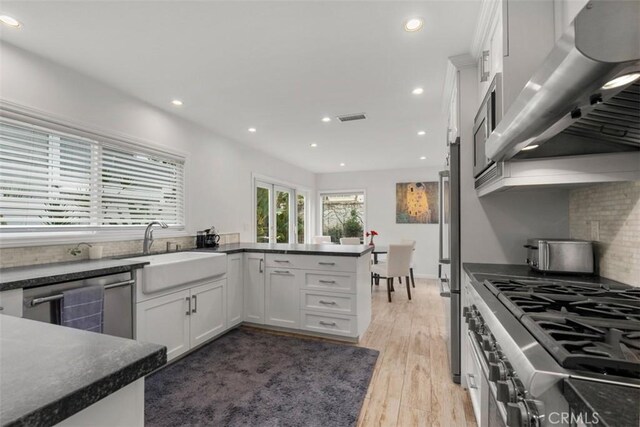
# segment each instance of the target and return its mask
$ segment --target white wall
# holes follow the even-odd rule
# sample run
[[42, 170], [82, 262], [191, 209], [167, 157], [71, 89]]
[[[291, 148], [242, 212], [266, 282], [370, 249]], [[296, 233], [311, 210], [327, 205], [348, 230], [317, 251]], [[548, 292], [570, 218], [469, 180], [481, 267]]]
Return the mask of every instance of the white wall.
[[319, 192], [326, 190], [366, 190], [366, 224], [367, 230], [375, 229], [379, 234], [374, 241], [379, 244], [385, 245], [391, 243], [396, 243], [403, 239], [409, 239], [416, 240], [416, 250], [414, 256], [416, 275], [436, 277], [438, 262], [438, 224], [396, 224], [396, 183], [405, 182], [430, 181], [438, 181], [438, 168], [418, 168], [416, 169], [402, 169], [320, 174], [316, 175], [316, 186]]
[[473, 170], [473, 121], [477, 111], [477, 76], [475, 67], [460, 70], [460, 99], [461, 171], [461, 262], [509, 263], [524, 264], [527, 254], [523, 247], [528, 237], [569, 237], [569, 191], [547, 189], [503, 192], [478, 199], [474, 185]]
[[[236, 231], [241, 232], [241, 241], [252, 241], [252, 172], [307, 187], [313, 191], [315, 176], [310, 172], [223, 137], [170, 113], [158, 109], [87, 76], [2, 42], [0, 46], [0, 99], [9, 101], [54, 115], [76, 123], [127, 136], [183, 152], [189, 153], [187, 165], [187, 231], [193, 234], [198, 230], [214, 225], [221, 231], [230, 232]], [[162, 231], [157, 231], [158, 238], [162, 236]]]

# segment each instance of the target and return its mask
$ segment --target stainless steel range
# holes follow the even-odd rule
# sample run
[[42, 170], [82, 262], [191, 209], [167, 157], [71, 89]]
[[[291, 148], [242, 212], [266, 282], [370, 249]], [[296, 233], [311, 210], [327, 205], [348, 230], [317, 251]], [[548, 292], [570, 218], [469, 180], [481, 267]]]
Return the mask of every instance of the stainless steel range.
[[[607, 286], [591, 283], [557, 280], [520, 279], [511, 277], [475, 275], [477, 282], [466, 284], [463, 294], [463, 315], [467, 325], [467, 383], [474, 406], [489, 408], [481, 412], [480, 426], [520, 426], [581, 425], [575, 417], [568, 417], [569, 405], [563, 394], [563, 379], [576, 378], [640, 388], [640, 289], [622, 285]], [[578, 414], [581, 422], [586, 424], [589, 414]]]

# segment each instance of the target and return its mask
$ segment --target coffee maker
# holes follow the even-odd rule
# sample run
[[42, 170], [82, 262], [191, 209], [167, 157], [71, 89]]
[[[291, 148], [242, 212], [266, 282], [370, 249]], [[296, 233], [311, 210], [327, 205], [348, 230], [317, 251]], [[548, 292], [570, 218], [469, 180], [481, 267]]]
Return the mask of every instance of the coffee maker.
[[216, 247], [219, 245], [220, 236], [216, 231], [215, 227], [212, 226], [210, 229], [204, 230], [204, 247], [209, 247], [207, 248]]

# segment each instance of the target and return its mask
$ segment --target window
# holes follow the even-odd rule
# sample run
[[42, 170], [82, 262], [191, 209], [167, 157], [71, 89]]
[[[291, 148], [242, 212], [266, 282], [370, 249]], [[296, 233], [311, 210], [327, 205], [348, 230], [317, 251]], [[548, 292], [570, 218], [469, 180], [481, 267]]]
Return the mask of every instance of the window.
[[3, 118], [0, 122], [0, 230], [14, 230], [18, 231], [137, 226], [145, 225], [152, 220], [161, 220], [173, 226], [184, 226], [184, 160], [142, 149], [106, 143]]
[[256, 243], [304, 243], [306, 239], [307, 221], [308, 215], [306, 202], [307, 198], [304, 192], [296, 189], [259, 180], [255, 180], [255, 229]]
[[365, 199], [364, 192], [341, 192], [337, 193], [320, 193], [322, 226], [322, 235], [331, 236], [331, 241], [337, 243], [343, 237], [363, 237], [365, 222]]

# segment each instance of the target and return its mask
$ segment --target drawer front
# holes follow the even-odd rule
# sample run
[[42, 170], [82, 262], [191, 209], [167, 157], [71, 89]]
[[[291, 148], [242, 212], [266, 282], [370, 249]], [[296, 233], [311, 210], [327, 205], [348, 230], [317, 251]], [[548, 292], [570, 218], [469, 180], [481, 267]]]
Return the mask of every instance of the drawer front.
[[354, 315], [356, 314], [356, 299], [354, 295], [322, 292], [310, 291], [303, 290], [300, 294], [301, 298], [300, 306], [303, 310], [307, 310], [327, 312]]
[[356, 263], [357, 257], [322, 256], [316, 255], [294, 255], [266, 254], [266, 263], [267, 267], [287, 268], [291, 268], [311, 270], [333, 271], [350, 272], [356, 272]]
[[317, 313], [302, 310], [301, 313], [301, 323], [302, 329], [322, 333], [337, 335], [354, 337], [357, 336], [356, 316], [348, 316]]
[[305, 289], [312, 290], [318, 290], [335, 292], [354, 293], [356, 292], [356, 279], [355, 274], [343, 273], [325, 273], [317, 271], [304, 271], [304, 282], [301, 286]]

